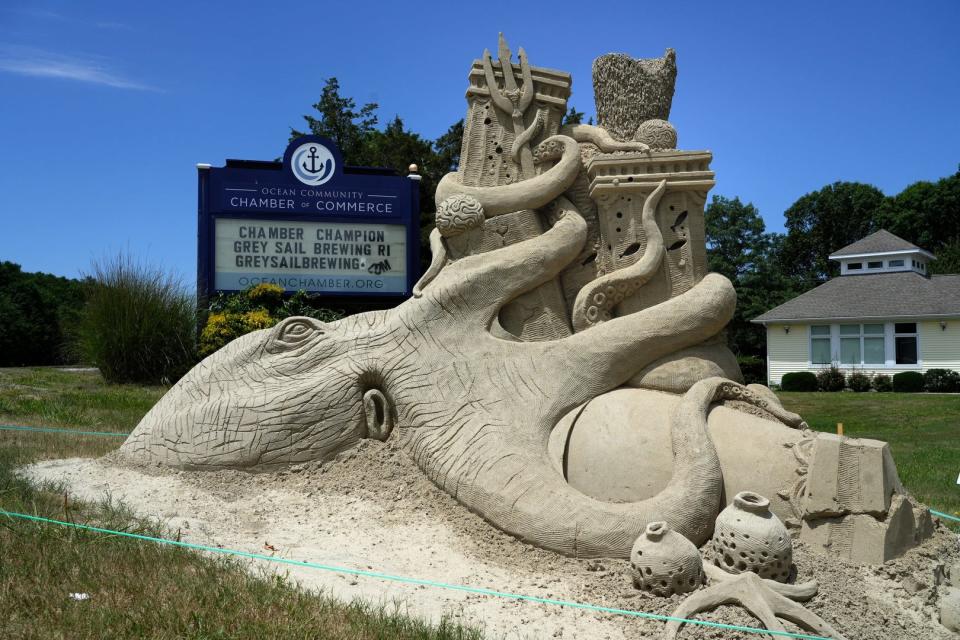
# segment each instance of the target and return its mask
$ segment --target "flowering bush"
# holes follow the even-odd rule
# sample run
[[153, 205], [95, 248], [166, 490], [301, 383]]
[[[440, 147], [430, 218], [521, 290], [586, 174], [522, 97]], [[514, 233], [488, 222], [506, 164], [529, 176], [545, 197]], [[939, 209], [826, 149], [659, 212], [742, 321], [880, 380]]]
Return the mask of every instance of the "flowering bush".
[[337, 320], [343, 316], [342, 312], [314, 306], [316, 300], [301, 290], [284, 300], [282, 288], [276, 285], [265, 283], [256, 285], [238, 294], [219, 294], [209, 305], [209, 314], [200, 335], [199, 350], [200, 357], [206, 357], [234, 339], [250, 332], [271, 327], [289, 316], [309, 316], [325, 322]]

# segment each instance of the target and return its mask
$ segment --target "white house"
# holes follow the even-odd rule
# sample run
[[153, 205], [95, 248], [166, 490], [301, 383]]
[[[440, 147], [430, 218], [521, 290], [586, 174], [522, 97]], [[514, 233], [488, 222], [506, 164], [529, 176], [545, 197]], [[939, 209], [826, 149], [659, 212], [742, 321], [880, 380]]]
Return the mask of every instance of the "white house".
[[833, 364], [847, 371], [857, 369], [869, 374], [882, 373], [890, 375], [903, 371], [924, 371], [934, 368], [960, 370], [960, 274], [929, 275], [928, 266], [934, 255], [884, 230], [880, 230], [833, 253], [829, 258], [840, 263], [841, 275], [753, 319], [766, 327], [768, 384], [779, 384], [784, 373], [796, 371], [815, 371]]

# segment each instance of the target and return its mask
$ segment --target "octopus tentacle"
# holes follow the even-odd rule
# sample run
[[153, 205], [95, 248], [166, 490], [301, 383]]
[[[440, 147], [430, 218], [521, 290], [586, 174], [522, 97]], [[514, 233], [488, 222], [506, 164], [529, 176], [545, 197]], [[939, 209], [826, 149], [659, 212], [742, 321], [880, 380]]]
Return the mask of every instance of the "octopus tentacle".
[[413, 298], [420, 298], [423, 294], [423, 289], [431, 283], [438, 275], [446, 263], [448, 258], [446, 248], [444, 244], [439, 230], [435, 228], [431, 232], [429, 237], [432, 256], [432, 260], [430, 265], [427, 270], [414, 286], [412, 292]]
[[661, 267], [665, 253], [663, 237], [655, 218], [656, 208], [666, 188], [666, 180], [662, 180], [644, 202], [641, 220], [647, 243], [645, 251], [641, 259], [629, 267], [618, 270], [596, 279], [585, 286], [578, 292], [574, 305], [572, 316], [574, 330], [578, 332], [611, 319], [613, 310], [618, 304], [631, 295], [650, 280]]
[[[485, 326], [489, 326], [500, 307], [522, 293], [542, 284], [555, 276], [580, 253], [586, 238], [587, 224], [577, 209], [562, 195], [556, 199], [555, 213], [556, 223], [541, 235], [485, 253], [467, 256], [449, 264], [438, 277], [455, 289], [462, 300], [470, 304], [475, 314]], [[483, 286], [487, 283], [496, 283], [495, 287]]]
[[591, 125], [575, 124], [562, 127], [560, 133], [571, 137], [578, 142], [590, 143], [596, 145], [604, 154], [617, 151], [633, 152], [649, 150], [649, 145], [642, 142], [634, 141], [621, 142], [615, 139], [602, 127]]
[[514, 139], [510, 154], [513, 161], [517, 164], [521, 163], [520, 155], [523, 148], [527, 144], [540, 133], [543, 128], [546, 110], [544, 109], [538, 109], [533, 123]]
[[476, 199], [482, 207], [487, 218], [523, 210], [543, 207], [571, 187], [580, 169], [579, 147], [576, 141], [566, 136], [556, 135], [546, 139], [538, 147], [534, 154], [535, 160], [545, 161], [559, 155], [559, 160], [552, 168], [530, 179], [511, 184], [486, 187], [475, 187], [462, 184], [459, 173], [449, 173], [442, 178], [436, 189], [435, 199], [438, 206], [449, 197], [456, 194], [468, 195]]

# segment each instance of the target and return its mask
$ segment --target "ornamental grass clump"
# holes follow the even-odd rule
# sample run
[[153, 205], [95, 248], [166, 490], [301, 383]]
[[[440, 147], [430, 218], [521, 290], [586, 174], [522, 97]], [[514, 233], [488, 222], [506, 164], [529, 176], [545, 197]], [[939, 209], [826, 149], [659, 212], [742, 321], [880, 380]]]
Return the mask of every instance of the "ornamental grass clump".
[[97, 366], [107, 381], [117, 383], [172, 384], [191, 368], [196, 360], [194, 340], [195, 328], [195, 302], [175, 275], [140, 261], [128, 254], [122, 253], [112, 258], [94, 262], [88, 278], [89, 288], [87, 300], [76, 326], [77, 348], [85, 361]]

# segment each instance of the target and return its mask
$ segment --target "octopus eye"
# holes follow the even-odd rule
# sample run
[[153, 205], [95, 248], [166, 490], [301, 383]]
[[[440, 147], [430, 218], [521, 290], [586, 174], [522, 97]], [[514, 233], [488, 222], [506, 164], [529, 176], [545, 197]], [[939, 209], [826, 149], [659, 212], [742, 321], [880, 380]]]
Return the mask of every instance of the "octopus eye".
[[303, 345], [316, 336], [324, 334], [324, 326], [322, 322], [306, 317], [291, 317], [281, 322], [275, 327], [268, 346], [268, 351], [277, 351], [294, 348]]

